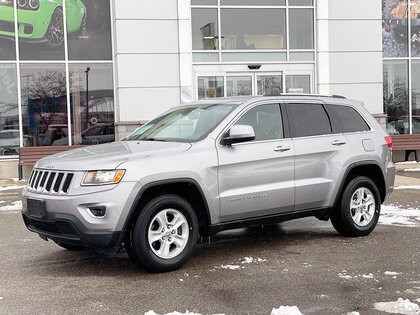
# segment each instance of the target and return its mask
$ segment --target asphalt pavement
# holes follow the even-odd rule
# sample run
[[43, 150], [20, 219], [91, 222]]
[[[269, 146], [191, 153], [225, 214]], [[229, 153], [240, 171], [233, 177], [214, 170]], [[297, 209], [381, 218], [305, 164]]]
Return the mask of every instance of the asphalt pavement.
[[[0, 211], [0, 314], [143, 314], [151, 309], [160, 314], [176, 311], [183, 313], [187, 310], [207, 314], [270, 314], [271, 310], [282, 305], [296, 305], [303, 314], [344, 314], [355, 310], [362, 314], [386, 314], [374, 310], [374, 303], [395, 301], [400, 297], [414, 302], [420, 298], [420, 226], [405, 226], [379, 225], [370, 236], [359, 238], [345, 238], [336, 233], [330, 223], [311, 218], [301, 219], [271, 226], [222, 232], [209, 241], [199, 244], [191, 260], [180, 270], [163, 274], [152, 274], [135, 266], [124, 252], [115, 257], [104, 257], [89, 251], [71, 252], [61, 248], [51, 242], [46, 242], [26, 229], [19, 212]], [[419, 208], [420, 190], [396, 190], [388, 204]], [[0, 191], [0, 200], [12, 203], [20, 198], [20, 189]]]

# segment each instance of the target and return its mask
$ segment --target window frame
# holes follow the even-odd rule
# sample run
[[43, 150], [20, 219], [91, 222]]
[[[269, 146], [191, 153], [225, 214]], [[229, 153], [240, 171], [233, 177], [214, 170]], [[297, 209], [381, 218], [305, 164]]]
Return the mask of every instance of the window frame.
[[238, 113], [232, 119], [223, 129], [219, 134], [216, 139], [216, 143], [221, 147], [227, 146], [222, 143], [222, 140], [225, 135], [236, 122], [244, 116], [247, 112], [255, 107], [262, 105], [269, 105], [278, 104], [280, 109], [281, 120], [283, 127], [283, 138], [276, 139], [251, 141], [243, 142], [230, 145], [232, 146], [236, 146], [240, 145], [253, 144], [290, 140], [291, 138], [290, 128], [288, 118], [287, 111], [282, 100], [273, 100], [261, 101], [253, 103], [247, 105]]
[[[284, 102], [288, 117], [289, 121], [290, 134], [292, 139], [312, 138], [317, 137], [321, 137], [330, 136], [336, 134], [333, 131], [330, 117], [325, 107], [325, 103], [323, 101], [305, 100], [285, 100]], [[293, 119], [293, 115], [290, 110], [290, 108], [289, 107], [293, 104], [304, 104], [321, 105], [328, 119], [328, 121], [330, 129], [330, 133], [326, 134], [313, 135], [301, 136], [296, 136], [296, 131], [294, 126], [292, 123]]]
[[[344, 104], [329, 103], [325, 103], [324, 105], [324, 109], [325, 109], [328, 115], [330, 122], [331, 128], [333, 133], [331, 134], [348, 134], [361, 133], [365, 133], [373, 131], [373, 129], [360, 112], [354, 107], [350, 105]], [[329, 106], [337, 106], [346, 107], [351, 109], [355, 111], [355, 112], [362, 120], [365, 123], [369, 130], [362, 130], [345, 132], [341, 132], [334, 130], [332, 119], [332, 116], [330, 112]]]

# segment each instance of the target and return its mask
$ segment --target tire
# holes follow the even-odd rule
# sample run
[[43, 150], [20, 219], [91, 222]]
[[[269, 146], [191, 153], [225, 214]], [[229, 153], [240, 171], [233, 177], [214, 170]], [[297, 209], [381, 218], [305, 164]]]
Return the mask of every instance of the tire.
[[394, 28], [392, 28], [391, 31], [392, 38], [398, 43], [407, 43], [407, 35], [403, 33], [402, 33]]
[[87, 250], [88, 248], [89, 247], [79, 245], [75, 245], [61, 242], [53, 240], [59, 246], [68, 250], [73, 251], [78, 251]]
[[179, 268], [185, 264], [191, 256], [198, 239], [199, 227], [197, 217], [193, 208], [185, 199], [176, 195], [168, 195], [170, 194], [156, 197], [146, 204], [140, 213], [134, 225], [129, 237], [131, 245], [126, 246], [127, 252], [137, 265], [143, 267], [152, 272], [165, 272], [175, 270]]
[[64, 44], [64, 31], [63, 15], [63, 11], [61, 7], [57, 7], [54, 11], [51, 17], [48, 28], [44, 37], [46, 40], [46, 44], [51, 48], [59, 48], [63, 46]]
[[[380, 213], [381, 201], [378, 188], [372, 180], [363, 176], [358, 176], [360, 177], [353, 178], [346, 186], [342, 194], [339, 206], [334, 212], [331, 217], [331, 221], [336, 231], [345, 236], [354, 237], [365, 236], [371, 233], [374, 229], [378, 221]], [[361, 199], [359, 201], [359, 195]]]

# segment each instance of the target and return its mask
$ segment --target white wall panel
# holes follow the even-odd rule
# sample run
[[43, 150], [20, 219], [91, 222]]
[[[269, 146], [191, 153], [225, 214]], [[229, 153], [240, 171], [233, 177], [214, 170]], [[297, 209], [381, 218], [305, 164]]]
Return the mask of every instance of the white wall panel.
[[177, 20], [116, 20], [116, 31], [120, 36], [116, 36], [116, 53], [178, 53], [178, 37]]
[[119, 88], [119, 96], [123, 109], [120, 117], [121, 121], [144, 121], [152, 119], [169, 109], [178, 105], [179, 105], [180, 95], [180, 89], [176, 86], [171, 88]]
[[317, 5], [319, 9], [318, 15], [320, 19], [360, 19], [381, 19], [382, 9], [381, 4], [381, 0], [317, 0]]
[[[350, 99], [354, 99], [363, 102], [368, 111], [373, 114], [383, 113], [382, 92], [383, 88], [382, 83], [370, 84], [364, 84], [336, 84], [328, 86], [328, 94], [333, 94], [342, 95]], [[322, 88], [322, 85], [319, 87]]]
[[[325, 53], [323, 52], [318, 54], [320, 66], [319, 69], [319, 84], [332, 83], [381, 83], [382, 81], [382, 52], [357, 52], [335, 53]], [[322, 64], [328, 63], [328, 68], [327, 72], [322, 70]]]
[[381, 21], [377, 20], [320, 20], [318, 26], [320, 37], [319, 45], [318, 47], [319, 51], [382, 51], [382, 26]]
[[177, 1], [173, 0], [152, 0], [154, 1], [146, 0], [114, 0], [115, 4], [115, 18], [118, 19], [177, 19]]
[[179, 86], [179, 59], [178, 54], [119, 54], [116, 58], [116, 63], [118, 68], [119, 76], [118, 87], [158, 87]]

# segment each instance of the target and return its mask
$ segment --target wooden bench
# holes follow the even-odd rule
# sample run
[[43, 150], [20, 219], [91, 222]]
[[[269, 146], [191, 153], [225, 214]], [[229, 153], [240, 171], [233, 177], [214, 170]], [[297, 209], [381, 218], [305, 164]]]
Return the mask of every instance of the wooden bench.
[[405, 151], [405, 161], [408, 161], [408, 159], [411, 153], [414, 152], [415, 156], [415, 160], [419, 162], [416, 150], [420, 150], [420, 134], [410, 134], [408, 135], [392, 135], [393, 147], [392, 145], [393, 150], [398, 151]]
[[40, 159], [47, 156], [57, 153], [86, 146], [87, 145], [75, 145], [71, 146], [50, 146], [28, 147], [24, 147], [20, 148], [19, 157], [19, 179], [23, 178], [22, 177], [22, 166], [27, 165], [33, 165]]

